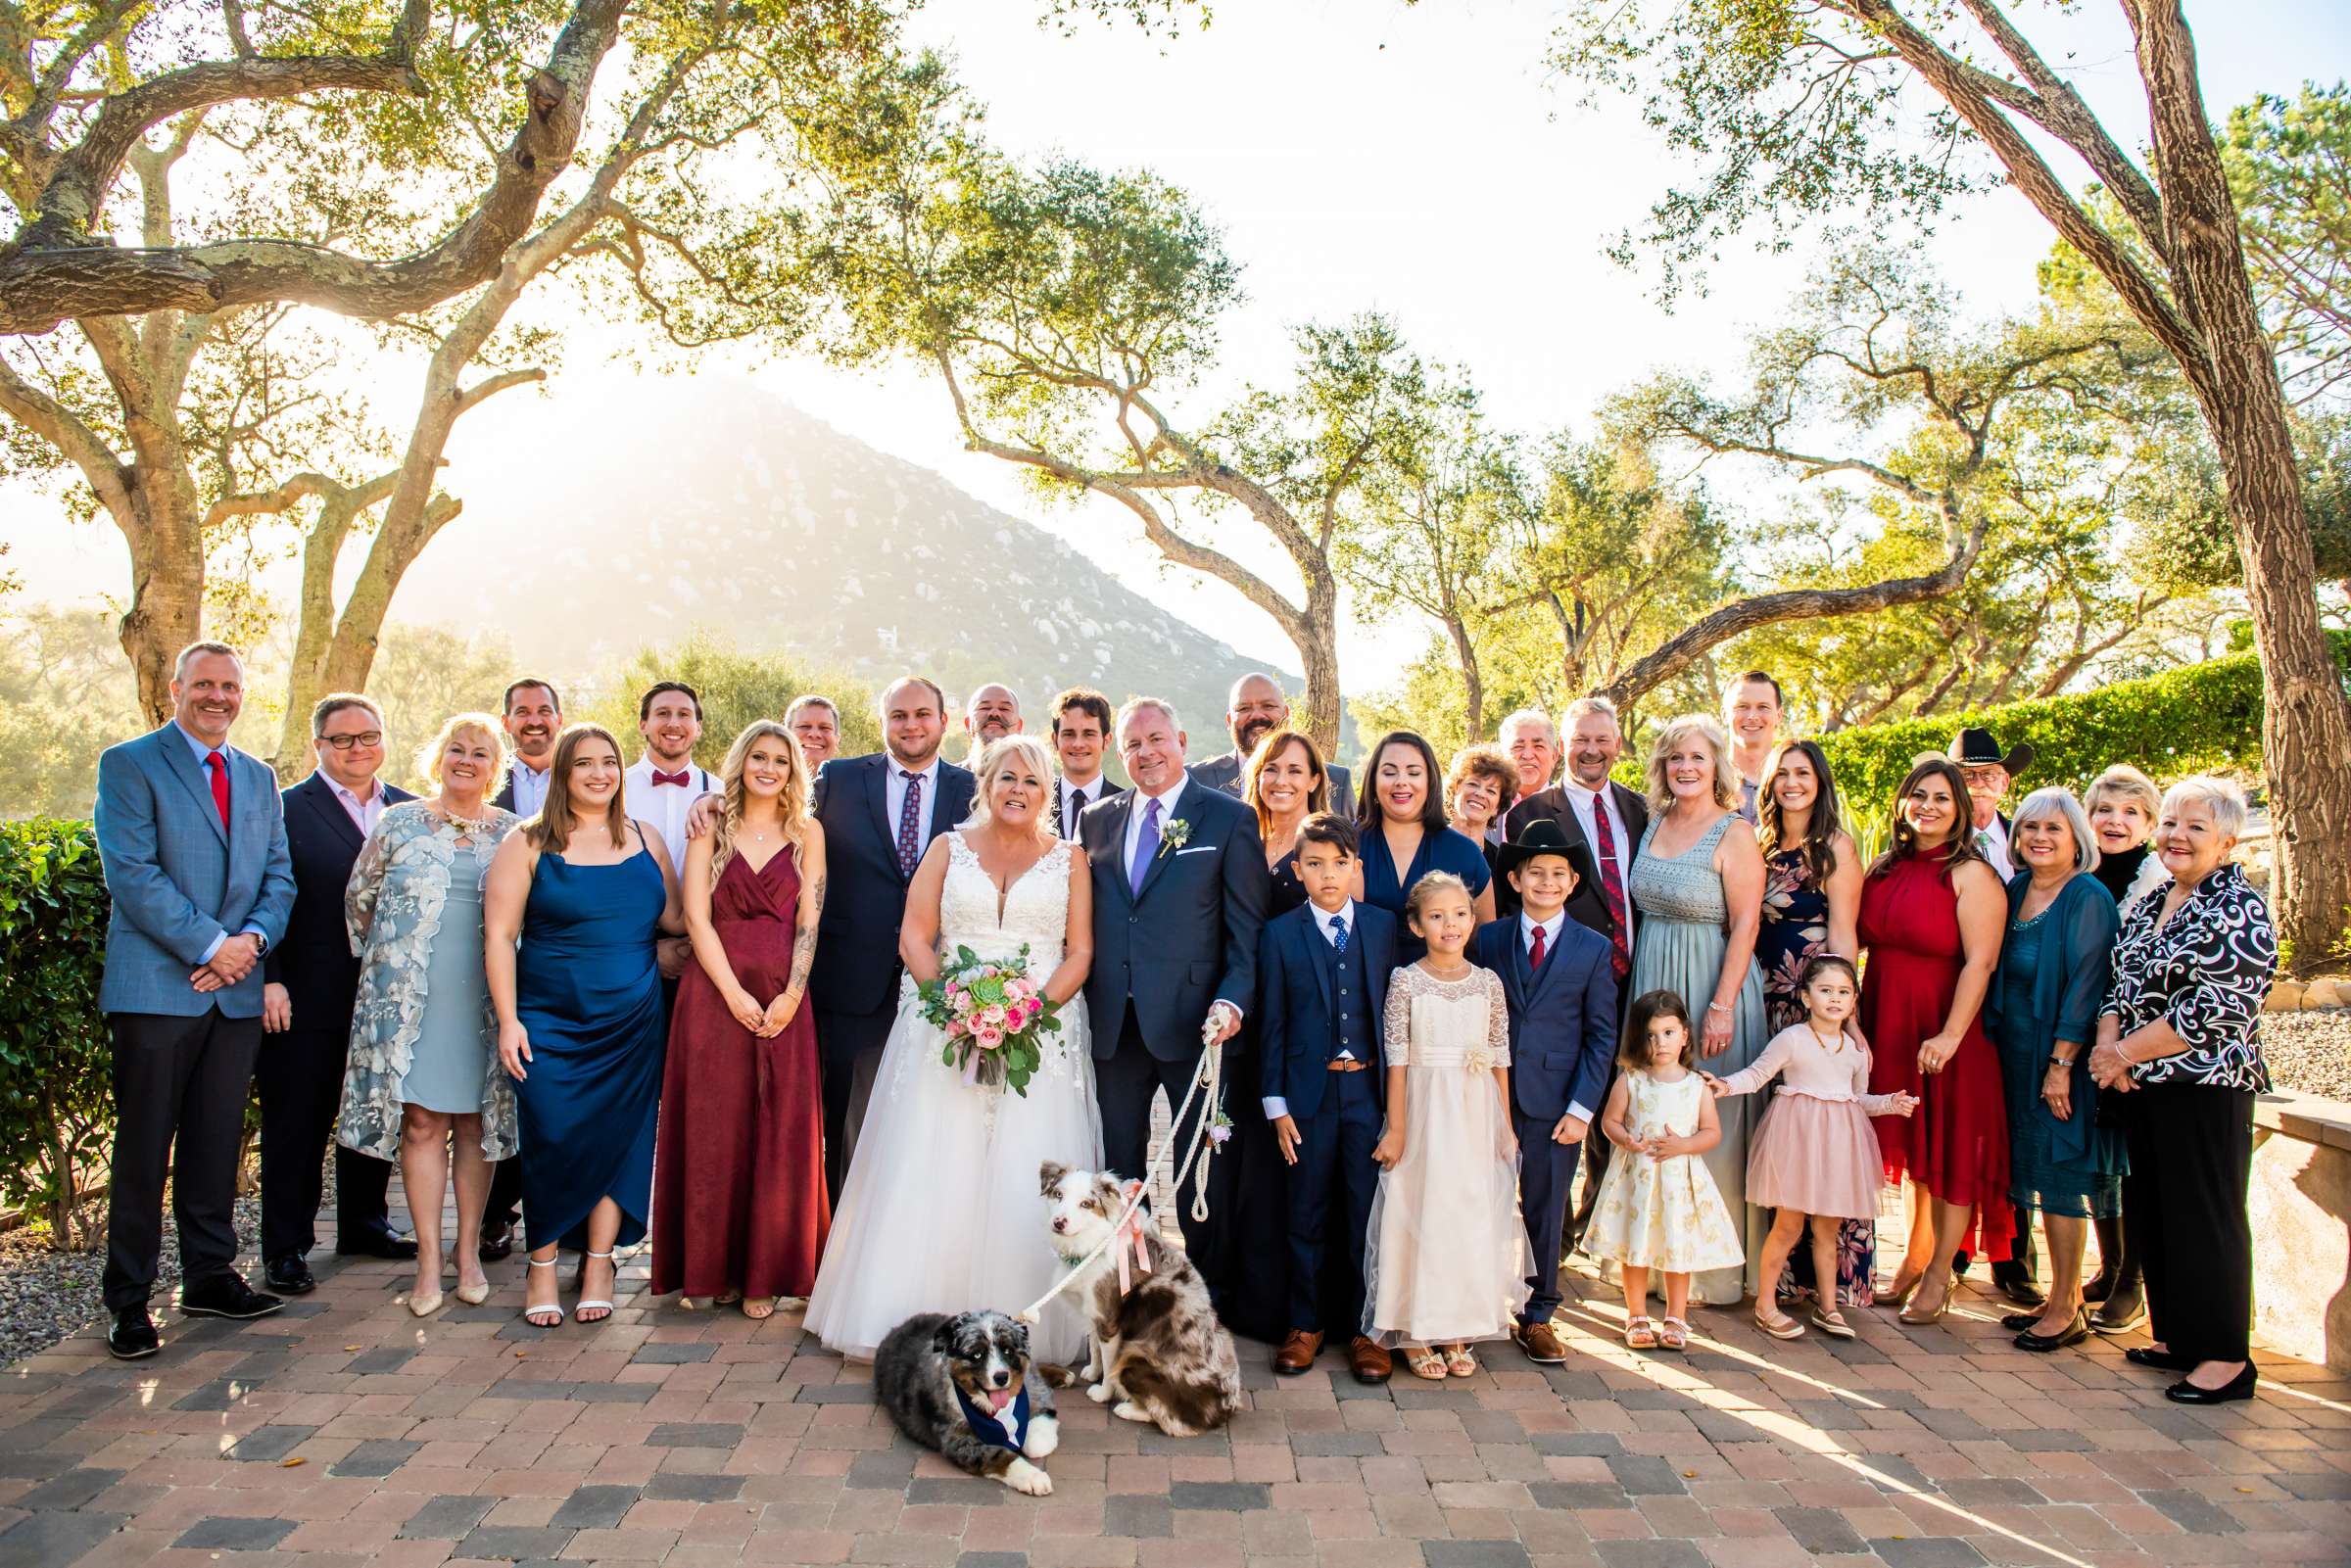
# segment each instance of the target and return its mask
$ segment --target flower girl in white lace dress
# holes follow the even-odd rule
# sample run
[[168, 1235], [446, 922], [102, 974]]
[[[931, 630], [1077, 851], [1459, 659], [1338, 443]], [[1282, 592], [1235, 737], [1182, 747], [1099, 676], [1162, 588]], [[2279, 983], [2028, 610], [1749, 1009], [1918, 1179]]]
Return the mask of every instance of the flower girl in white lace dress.
[[1425, 959], [1396, 971], [1388, 988], [1384, 1035], [1387, 1121], [1373, 1158], [1383, 1166], [1370, 1213], [1366, 1255], [1365, 1334], [1386, 1347], [1404, 1347], [1408, 1366], [1419, 1377], [1472, 1376], [1478, 1368], [1468, 1342], [1507, 1338], [1529, 1293], [1523, 1227], [1517, 1208], [1517, 1148], [1508, 1109], [1509, 1033], [1506, 996], [1498, 975], [1469, 964], [1463, 952], [1476, 923], [1466, 885], [1451, 873], [1430, 873], [1407, 894], [1406, 922], [1428, 945]]

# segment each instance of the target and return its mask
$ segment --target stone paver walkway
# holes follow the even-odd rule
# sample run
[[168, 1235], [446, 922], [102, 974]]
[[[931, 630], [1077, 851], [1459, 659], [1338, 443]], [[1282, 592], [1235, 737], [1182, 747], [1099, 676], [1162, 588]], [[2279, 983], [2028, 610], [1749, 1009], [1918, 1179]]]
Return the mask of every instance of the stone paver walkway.
[[1587, 1273], [1564, 1313], [1573, 1358], [1545, 1370], [1497, 1346], [1474, 1380], [1359, 1389], [1331, 1354], [1312, 1375], [1276, 1383], [1261, 1347], [1243, 1346], [1251, 1406], [1226, 1432], [1181, 1443], [1119, 1421], [1072, 1392], [1050, 1499], [967, 1478], [898, 1438], [871, 1402], [865, 1374], [804, 1340], [791, 1312], [762, 1323], [647, 1299], [643, 1258], [624, 1273], [622, 1308], [605, 1324], [539, 1332], [519, 1322], [520, 1258], [492, 1267], [499, 1295], [417, 1323], [404, 1308], [405, 1265], [334, 1259], [319, 1249], [320, 1289], [278, 1315], [240, 1326], [163, 1315], [168, 1348], [145, 1363], [113, 1363], [93, 1333], [18, 1363], [0, 1382], [0, 1568], [156, 1564], [431, 1564], [552, 1560], [698, 1564], [877, 1563], [970, 1568], [1220, 1568], [1244, 1562], [1342, 1568], [1492, 1568], [1601, 1563], [1615, 1568], [1770, 1568], [1808, 1561], [1913, 1568], [1989, 1563], [2093, 1565], [2351, 1561], [2351, 1384], [2323, 1368], [2269, 1357], [2259, 1401], [2205, 1412], [2175, 1406], [2109, 1343], [2039, 1358], [2011, 1348], [1990, 1298], [1969, 1289], [1943, 1328], [1912, 1332], [1866, 1311], [1857, 1343], [1767, 1343], [1743, 1312], [1700, 1311], [1692, 1353], [1634, 1354], [1619, 1344], [1620, 1305]]

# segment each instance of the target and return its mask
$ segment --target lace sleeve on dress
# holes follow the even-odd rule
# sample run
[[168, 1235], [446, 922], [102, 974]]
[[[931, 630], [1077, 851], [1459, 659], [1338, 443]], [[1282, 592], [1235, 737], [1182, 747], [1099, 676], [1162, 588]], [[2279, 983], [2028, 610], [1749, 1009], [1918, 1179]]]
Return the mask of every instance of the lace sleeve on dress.
[[1410, 1034], [1413, 997], [1416, 989], [1416, 965], [1394, 970], [1390, 977], [1384, 1016], [1383, 1058], [1389, 1067], [1408, 1067], [1411, 1059]]
[[391, 851], [391, 839], [407, 825], [405, 816], [395, 814], [398, 808], [379, 819], [374, 831], [367, 835], [347, 881], [344, 898], [347, 935], [353, 956], [363, 958]]
[[1486, 997], [1488, 1017], [1487, 1031], [1488, 1045], [1497, 1067], [1508, 1069], [1511, 1060], [1507, 994], [1498, 974], [1489, 969], [1478, 972]]

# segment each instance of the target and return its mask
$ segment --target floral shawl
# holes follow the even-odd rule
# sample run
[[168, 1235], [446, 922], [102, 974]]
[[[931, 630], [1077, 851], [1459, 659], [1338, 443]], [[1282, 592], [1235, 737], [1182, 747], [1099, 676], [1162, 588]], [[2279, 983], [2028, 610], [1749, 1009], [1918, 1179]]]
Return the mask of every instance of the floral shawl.
[[[440, 930], [459, 832], [421, 802], [405, 802], [388, 809], [362, 847], [345, 890], [346, 923], [354, 954], [361, 960], [341, 1109], [339, 1142], [357, 1151], [387, 1161], [398, 1157], [403, 1112], [397, 1090], [410, 1066], [423, 1018], [432, 948]], [[482, 1102], [482, 1153], [493, 1161], [512, 1156], [517, 1145], [516, 1111], [512, 1085], [496, 1059], [496, 1019], [486, 1002], [481, 1025], [488, 1052]], [[492, 850], [520, 820], [511, 813], [490, 806], [477, 838]]]

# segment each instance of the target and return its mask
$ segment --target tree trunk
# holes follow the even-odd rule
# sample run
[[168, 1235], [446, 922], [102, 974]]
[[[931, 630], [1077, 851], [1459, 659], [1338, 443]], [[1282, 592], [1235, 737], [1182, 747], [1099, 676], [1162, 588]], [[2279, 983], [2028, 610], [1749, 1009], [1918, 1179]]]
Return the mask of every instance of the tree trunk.
[[1482, 670], [1474, 645], [1463, 617], [1456, 613], [1446, 616], [1446, 628], [1453, 643], [1463, 682], [1465, 737], [1471, 744], [1483, 737], [1485, 732]]
[[200, 521], [192, 484], [183, 465], [139, 464], [131, 476], [132, 516], [116, 518], [128, 546], [132, 569], [131, 600], [118, 627], [120, 643], [133, 668], [141, 710], [151, 726], [161, 726], [174, 713], [169, 685], [178, 651], [202, 636], [204, 558]]
[[1291, 639], [1300, 656], [1305, 676], [1303, 729], [1325, 759], [1335, 759], [1344, 719], [1337, 639], [1338, 626], [1336, 582], [1325, 561], [1319, 573], [1301, 563], [1307, 581], [1306, 611], [1291, 631]]

